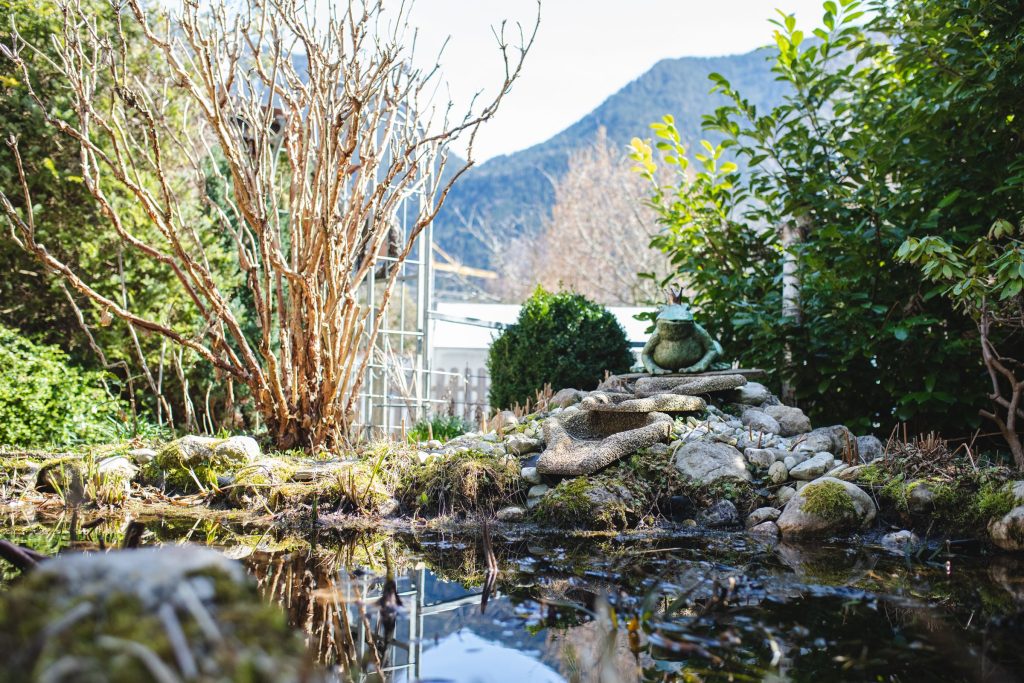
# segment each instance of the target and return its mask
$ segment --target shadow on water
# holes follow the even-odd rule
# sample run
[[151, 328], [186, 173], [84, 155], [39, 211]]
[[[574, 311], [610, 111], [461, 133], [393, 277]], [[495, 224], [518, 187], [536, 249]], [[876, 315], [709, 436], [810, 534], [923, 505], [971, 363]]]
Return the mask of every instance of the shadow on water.
[[[141, 544], [193, 542], [216, 546], [245, 565], [267, 599], [281, 606], [291, 624], [305, 633], [310, 651], [334, 681], [441, 681], [476, 682], [792, 680], [1015, 681], [1024, 670], [1024, 561], [1010, 557], [938, 552], [925, 559], [889, 554], [878, 548], [833, 544], [761, 544], [739, 536], [688, 534], [670, 536], [575, 539], [496, 534], [488, 549], [479, 537], [329, 533], [312, 542], [261, 528], [232, 527], [216, 521], [148, 520]], [[6, 519], [5, 536], [48, 553], [71, 547], [86, 549], [118, 546], [123, 522], [114, 519], [71, 531], [69, 519], [44, 521]]]

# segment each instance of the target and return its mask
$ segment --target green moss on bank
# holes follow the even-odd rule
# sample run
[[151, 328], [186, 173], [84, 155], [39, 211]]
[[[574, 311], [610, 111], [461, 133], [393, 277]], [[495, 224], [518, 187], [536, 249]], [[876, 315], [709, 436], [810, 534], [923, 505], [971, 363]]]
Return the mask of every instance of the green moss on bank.
[[416, 462], [400, 464], [395, 495], [405, 509], [432, 514], [460, 514], [493, 509], [523, 500], [526, 487], [521, 477], [519, 461], [515, 458], [495, 455], [470, 450], [463, 452], [429, 459], [422, 466]]

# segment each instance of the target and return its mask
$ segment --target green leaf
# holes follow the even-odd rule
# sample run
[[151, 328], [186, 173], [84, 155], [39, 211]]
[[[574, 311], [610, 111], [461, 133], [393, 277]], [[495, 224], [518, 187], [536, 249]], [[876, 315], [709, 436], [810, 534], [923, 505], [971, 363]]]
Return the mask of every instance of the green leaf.
[[909, 335], [909, 331], [905, 327], [901, 326], [898, 326], [893, 329], [893, 335], [896, 339], [900, 341], [904, 341], [908, 339]]

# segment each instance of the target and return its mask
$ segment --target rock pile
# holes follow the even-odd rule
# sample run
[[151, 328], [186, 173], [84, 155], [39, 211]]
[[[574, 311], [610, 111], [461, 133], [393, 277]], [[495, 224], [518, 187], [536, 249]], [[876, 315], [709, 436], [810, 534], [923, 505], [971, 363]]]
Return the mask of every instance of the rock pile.
[[[550, 411], [524, 430], [493, 442], [492, 449], [523, 458], [522, 476], [529, 487], [528, 509], [533, 509], [565, 488], [555, 485], [569, 478], [588, 478], [607, 495], [609, 490], [601, 474], [611, 465], [638, 452], [660, 453], [691, 486], [708, 488], [727, 483], [769, 485], [774, 491], [774, 507], [759, 508], [746, 519], [746, 528], [762, 536], [802, 536], [860, 530], [873, 520], [877, 510], [871, 497], [854, 483], [866, 462], [882, 453], [882, 445], [874, 436], [857, 436], [844, 426], [813, 428], [809, 419], [799, 408], [783, 405], [763, 384], [747, 379], [757, 371], [724, 371], [692, 376], [623, 375], [607, 378], [596, 391], [561, 390], [550, 402]], [[696, 514], [697, 521], [710, 528], [740, 525], [733, 503], [721, 500]], [[487, 447], [486, 435], [467, 435], [448, 444], [443, 450]]]

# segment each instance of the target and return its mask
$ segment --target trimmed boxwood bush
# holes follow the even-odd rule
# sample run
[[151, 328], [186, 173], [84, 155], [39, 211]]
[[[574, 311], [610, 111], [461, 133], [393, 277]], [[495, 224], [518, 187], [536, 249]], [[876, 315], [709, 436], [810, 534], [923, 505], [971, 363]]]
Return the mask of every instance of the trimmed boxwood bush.
[[549, 383], [553, 390], [570, 387], [585, 390], [594, 389], [607, 371], [614, 373], [627, 372], [633, 362], [625, 332], [614, 316], [608, 310], [579, 294], [570, 292], [551, 293], [539, 288], [523, 305], [517, 322], [504, 330], [490, 348], [487, 365], [491, 380], [489, 399], [492, 408], [507, 408], [534, 398], [537, 391]]
[[69, 364], [66, 354], [57, 347], [37, 344], [6, 327], [0, 325], [0, 445], [21, 446], [64, 445], [101, 438], [110, 427], [110, 421], [117, 418], [121, 408], [120, 402], [108, 396], [102, 385], [102, 376], [100, 372], [84, 370]]

